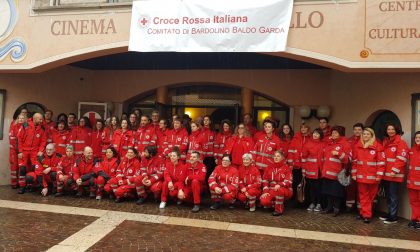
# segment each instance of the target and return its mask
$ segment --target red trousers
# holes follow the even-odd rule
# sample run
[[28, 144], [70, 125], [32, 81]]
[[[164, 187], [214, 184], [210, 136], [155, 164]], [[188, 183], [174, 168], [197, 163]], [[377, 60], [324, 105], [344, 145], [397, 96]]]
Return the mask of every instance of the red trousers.
[[11, 185], [13, 186], [17, 186], [18, 184], [18, 160], [17, 153], [16, 149], [12, 148], [10, 148], [9, 158], [10, 168]]
[[352, 208], [357, 204], [355, 203], [359, 202], [358, 198], [358, 194], [357, 185], [354, 180], [349, 186], [346, 187], [346, 205], [348, 208]]
[[359, 211], [361, 216], [364, 218], [371, 218], [372, 216], [372, 208], [373, 202], [377, 194], [379, 185], [377, 184], [357, 183], [360, 206], [360, 207]]
[[409, 200], [411, 208], [412, 209], [411, 220], [416, 220], [414, 221], [420, 222], [420, 190], [410, 189], [408, 189], [409, 195]]
[[102, 196], [106, 182], [106, 179], [104, 177], [100, 176], [99, 176], [93, 181], [95, 181], [96, 189], [96, 196]]
[[250, 208], [255, 207], [256, 199], [260, 197], [261, 193], [261, 191], [260, 189], [250, 188], [252, 189], [247, 189], [246, 193], [248, 193], [248, 197], [247, 198], [246, 194], [240, 191], [238, 192], [237, 199], [243, 203], [248, 203], [248, 204]]
[[269, 190], [268, 195], [264, 198], [260, 198], [261, 205], [265, 206], [266, 207], [272, 207], [272, 206], [274, 202], [274, 209], [276, 212], [283, 213], [284, 209], [284, 201], [289, 199], [292, 197], [293, 193], [292, 191], [286, 188], [280, 188], [280, 189], [276, 191], [272, 189]]
[[162, 190], [162, 186], [163, 182], [161, 181], [157, 181], [151, 185], [149, 187], [144, 185], [142, 181], [144, 177], [140, 176], [135, 178], [135, 187], [137, 194], [139, 198], [147, 198], [148, 193], [153, 193], [155, 199], [159, 198], [159, 197], [161, 194]]
[[188, 185], [183, 188], [184, 193], [186, 200], [190, 201], [191, 200], [193, 201], [194, 205], [199, 205], [201, 200], [201, 194], [205, 189], [206, 187], [198, 180], [194, 179]]
[[26, 174], [35, 170], [35, 163], [36, 165], [38, 159], [37, 154], [39, 152], [33, 151], [25, 151], [22, 153], [23, 157], [18, 159], [19, 173], [18, 184], [19, 182], [19, 187], [25, 187], [26, 185]]
[[173, 183], [173, 186], [174, 188], [171, 192], [168, 187], [169, 182], [165, 181], [162, 184], [161, 197], [161, 201], [163, 202], [167, 202], [168, 195], [168, 193], [170, 198], [174, 198], [177, 199], [178, 195], [178, 191], [183, 188], [183, 183], [181, 182], [177, 182]]
[[230, 192], [222, 192], [221, 194], [217, 194], [215, 191], [210, 190], [211, 196], [211, 200], [214, 202], [218, 202], [222, 199], [227, 202], [232, 203], [234, 203], [236, 199], [237, 190], [236, 187], [232, 186], [233, 185], [228, 185], [228, 191]]
[[124, 197], [125, 198], [129, 198], [134, 197], [136, 192], [134, 184], [128, 184], [126, 179], [122, 180], [123, 181], [123, 185], [119, 185], [118, 182], [119, 180], [116, 178], [111, 178], [108, 182], [108, 186], [104, 186], [104, 190], [109, 193], [114, 193], [115, 197], [120, 198]]
[[75, 180], [69, 175], [62, 175], [64, 176], [64, 180], [62, 181], [59, 180], [59, 176], [57, 176], [57, 191], [58, 193], [62, 193], [64, 189], [66, 190], [70, 190], [72, 191], [76, 189], [76, 187]]

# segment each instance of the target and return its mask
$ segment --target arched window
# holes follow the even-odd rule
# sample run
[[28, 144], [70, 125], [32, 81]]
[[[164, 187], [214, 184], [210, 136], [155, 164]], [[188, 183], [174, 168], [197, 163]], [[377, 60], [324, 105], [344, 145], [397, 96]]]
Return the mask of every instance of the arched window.
[[369, 126], [373, 128], [378, 139], [383, 140], [386, 131], [385, 126], [390, 123], [392, 123], [400, 127], [401, 129], [401, 124], [400, 120], [397, 115], [393, 112], [389, 110], [381, 110], [372, 114], [368, 119], [365, 126]]
[[19, 106], [14, 113], [13, 118], [14, 119], [16, 119], [22, 109], [25, 108], [28, 110], [28, 117], [31, 117], [33, 114], [38, 113], [44, 114], [45, 112], [46, 107], [43, 105], [39, 103], [33, 102], [27, 102], [29, 103], [25, 103]]

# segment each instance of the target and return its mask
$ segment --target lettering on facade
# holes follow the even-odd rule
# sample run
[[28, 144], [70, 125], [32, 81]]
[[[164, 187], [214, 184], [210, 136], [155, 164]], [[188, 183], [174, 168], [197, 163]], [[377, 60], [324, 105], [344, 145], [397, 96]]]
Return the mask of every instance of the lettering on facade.
[[292, 18], [291, 22], [290, 29], [295, 29], [316, 28], [320, 28], [324, 23], [324, 16], [322, 12], [318, 11], [313, 11], [308, 14], [303, 12], [297, 11], [298, 12], [294, 12]]
[[403, 0], [399, 1], [391, 0], [366, 0], [366, 28], [365, 47], [369, 49], [373, 54], [377, 53], [382, 54], [401, 54], [420, 53], [420, 0]]
[[91, 19], [69, 20], [56, 20], [52, 22], [51, 27], [51, 34], [55, 36], [68, 35], [87, 35], [91, 34], [100, 35], [113, 34], [117, 33], [113, 18], [109, 19], [102, 18], [104, 19]]

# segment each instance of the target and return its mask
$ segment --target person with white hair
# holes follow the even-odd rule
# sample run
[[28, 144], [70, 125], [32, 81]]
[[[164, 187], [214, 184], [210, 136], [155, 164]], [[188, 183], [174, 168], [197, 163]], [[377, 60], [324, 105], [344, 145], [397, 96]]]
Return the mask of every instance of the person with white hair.
[[75, 167], [76, 159], [74, 153], [74, 149], [72, 145], [67, 145], [66, 148], [66, 155], [61, 158], [57, 166], [57, 193], [54, 195], [57, 197], [63, 196], [63, 191], [66, 190], [72, 191], [76, 189], [76, 186], [74, 177], [76, 168]]
[[239, 176], [239, 189], [237, 197], [238, 200], [246, 204], [251, 212], [254, 212], [256, 208], [256, 199], [260, 197], [261, 193], [261, 175], [257, 167], [252, 163], [253, 159], [252, 158], [252, 154], [246, 153], [242, 156], [243, 164], [238, 168]]

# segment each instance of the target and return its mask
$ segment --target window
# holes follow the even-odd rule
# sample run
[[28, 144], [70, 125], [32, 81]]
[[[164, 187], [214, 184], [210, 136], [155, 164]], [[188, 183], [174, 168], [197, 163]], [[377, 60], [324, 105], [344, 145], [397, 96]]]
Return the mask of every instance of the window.
[[6, 90], [4, 90], [0, 89], [0, 140], [4, 139], [3, 138], [4, 121], [5, 103]]
[[41, 104], [33, 102], [29, 102], [21, 105], [17, 108], [13, 116], [13, 119], [16, 119], [22, 109], [25, 108], [28, 110], [28, 117], [31, 117], [33, 114], [38, 113], [44, 114], [45, 112], [45, 106]]

